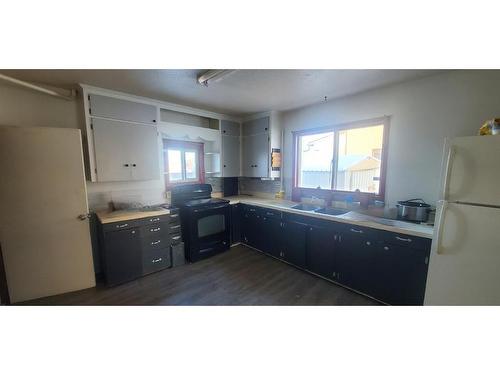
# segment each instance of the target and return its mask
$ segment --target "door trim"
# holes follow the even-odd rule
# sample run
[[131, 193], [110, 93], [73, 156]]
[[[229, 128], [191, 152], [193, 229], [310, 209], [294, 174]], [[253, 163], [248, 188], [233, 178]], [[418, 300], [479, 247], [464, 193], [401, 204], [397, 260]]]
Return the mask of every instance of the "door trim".
[[0, 243], [0, 300], [1, 300], [0, 304], [5, 305], [9, 305], [11, 304], [6, 275], [5, 268], [3, 260], [3, 255], [1, 245]]

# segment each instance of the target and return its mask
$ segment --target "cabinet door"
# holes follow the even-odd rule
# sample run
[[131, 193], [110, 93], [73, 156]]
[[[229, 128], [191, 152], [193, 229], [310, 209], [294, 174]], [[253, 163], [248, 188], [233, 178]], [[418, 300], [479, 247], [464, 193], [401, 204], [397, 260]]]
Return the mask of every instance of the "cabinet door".
[[373, 295], [373, 291], [377, 288], [376, 283], [376, 273], [375, 268], [377, 239], [365, 233], [363, 229], [357, 229], [351, 228], [349, 229], [360, 232], [348, 232], [341, 235], [339, 245], [335, 254], [335, 266], [337, 281], [356, 290], [360, 291], [369, 295]]
[[105, 272], [106, 281], [108, 285], [113, 285], [134, 279], [142, 275], [142, 258], [140, 234], [138, 228], [130, 228], [132, 229], [109, 232], [105, 234], [104, 254]]
[[270, 118], [269, 116], [261, 118], [247, 121], [242, 124], [242, 132], [244, 136], [254, 135], [264, 133], [269, 134]]
[[235, 136], [239, 137], [240, 135], [240, 124], [236, 122], [224, 120], [221, 120], [220, 125], [221, 123], [221, 131], [223, 136]]
[[130, 143], [128, 129], [131, 125], [122, 122], [100, 119], [92, 119], [97, 175], [98, 182], [121, 181], [130, 181], [132, 178], [132, 172], [131, 161], [129, 158], [129, 149]]
[[309, 226], [307, 233], [307, 239], [306, 268], [312, 272], [327, 278], [334, 279], [334, 260], [335, 262], [334, 254], [337, 244], [338, 234], [336, 234], [332, 227], [327, 226], [323, 227], [317, 226]]
[[246, 177], [268, 177], [269, 161], [269, 138], [267, 133], [243, 137], [243, 175]]
[[231, 206], [231, 244], [237, 243], [241, 241], [241, 206], [238, 204]]
[[387, 303], [394, 305], [422, 305], [424, 300], [428, 263], [429, 250], [417, 249], [399, 245], [386, 243], [381, 243], [377, 249], [377, 260], [375, 268], [378, 280], [377, 289], [373, 291], [373, 296]]
[[223, 166], [223, 177], [236, 177], [240, 176], [240, 140], [239, 136], [222, 136]]
[[262, 248], [261, 250], [267, 253], [276, 257], [280, 257], [280, 252], [283, 248], [282, 243], [282, 224], [280, 218], [262, 216], [262, 221], [261, 232], [262, 244]]
[[157, 112], [155, 106], [131, 101], [98, 95], [91, 94], [89, 106], [91, 115], [96, 116], [135, 122], [140, 122], [152, 124], [156, 123]]
[[242, 238], [244, 243], [250, 246], [258, 249], [260, 247], [259, 240], [260, 235], [259, 231], [260, 223], [260, 217], [257, 213], [255, 208], [245, 208], [243, 212], [242, 221]]
[[127, 137], [129, 141], [128, 145], [129, 153], [129, 159], [131, 164], [132, 176], [132, 180], [154, 180], [160, 178], [159, 159], [158, 133], [156, 127], [145, 125], [130, 125], [128, 131]]
[[301, 268], [305, 268], [306, 262], [306, 234], [307, 226], [303, 224], [294, 222], [283, 222], [283, 232], [282, 249], [281, 257], [285, 260]]

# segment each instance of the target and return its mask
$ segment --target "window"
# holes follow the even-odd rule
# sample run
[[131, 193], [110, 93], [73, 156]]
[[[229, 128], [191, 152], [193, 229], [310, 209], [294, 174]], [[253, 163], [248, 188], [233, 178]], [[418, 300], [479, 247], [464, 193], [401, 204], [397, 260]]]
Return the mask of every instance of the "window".
[[203, 147], [203, 143], [180, 141], [165, 139], [163, 141], [164, 169], [165, 181], [167, 188], [175, 184], [196, 183], [204, 183], [204, 165], [203, 161], [204, 157]]
[[388, 126], [387, 119], [380, 119], [368, 122], [356, 123], [343, 126], [304, 131], [294, 133], [295, 147], [295, 162], [294, 189], [316, 189], [329, 190], [337, 192], [353, 192], [357, 191], [383, 197], [385, 169], [385, 161], [387, 130]]

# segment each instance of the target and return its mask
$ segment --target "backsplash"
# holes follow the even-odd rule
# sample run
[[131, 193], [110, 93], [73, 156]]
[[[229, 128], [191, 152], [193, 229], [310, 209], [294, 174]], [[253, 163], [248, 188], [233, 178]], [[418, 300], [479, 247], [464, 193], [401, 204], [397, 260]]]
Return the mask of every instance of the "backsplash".
[[281, 184], [279, 179], [275, 180], [262, 180], [258, 178], [239, 177], [239, 194], [246, 194], [255, 195], [260, 193], [267, 195], [273, 195], [280, 191]]

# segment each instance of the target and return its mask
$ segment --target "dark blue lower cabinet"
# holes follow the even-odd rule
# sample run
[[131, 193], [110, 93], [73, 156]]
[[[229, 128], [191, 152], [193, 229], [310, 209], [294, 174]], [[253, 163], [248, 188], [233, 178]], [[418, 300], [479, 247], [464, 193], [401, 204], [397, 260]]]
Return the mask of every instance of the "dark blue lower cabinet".
[[263, 216], [262, 219], [262, 224], [259, 229], [260, 229], [260, 235], [263, 240], [260, 250], [271, 255], [276, 257], [280, 257], [280, 252], [282, 251], [283, 243], [283, 231], [281, 219], [273, 217]]
[[334, 265], [335, 261], [335, 252], [338, 246], [338, 233], [330, 226], [309, 226], [307, 232], [306, 269], [314, 273], [329, 279], [335, 280], [336, 277]]
[[279, 257], [288, 262], [302, 268], [306, 268], [306, 237], [308, 226], [304, 224], [290, 221], [284, 221], [282, 224], [282, 245], [279, 253]]

